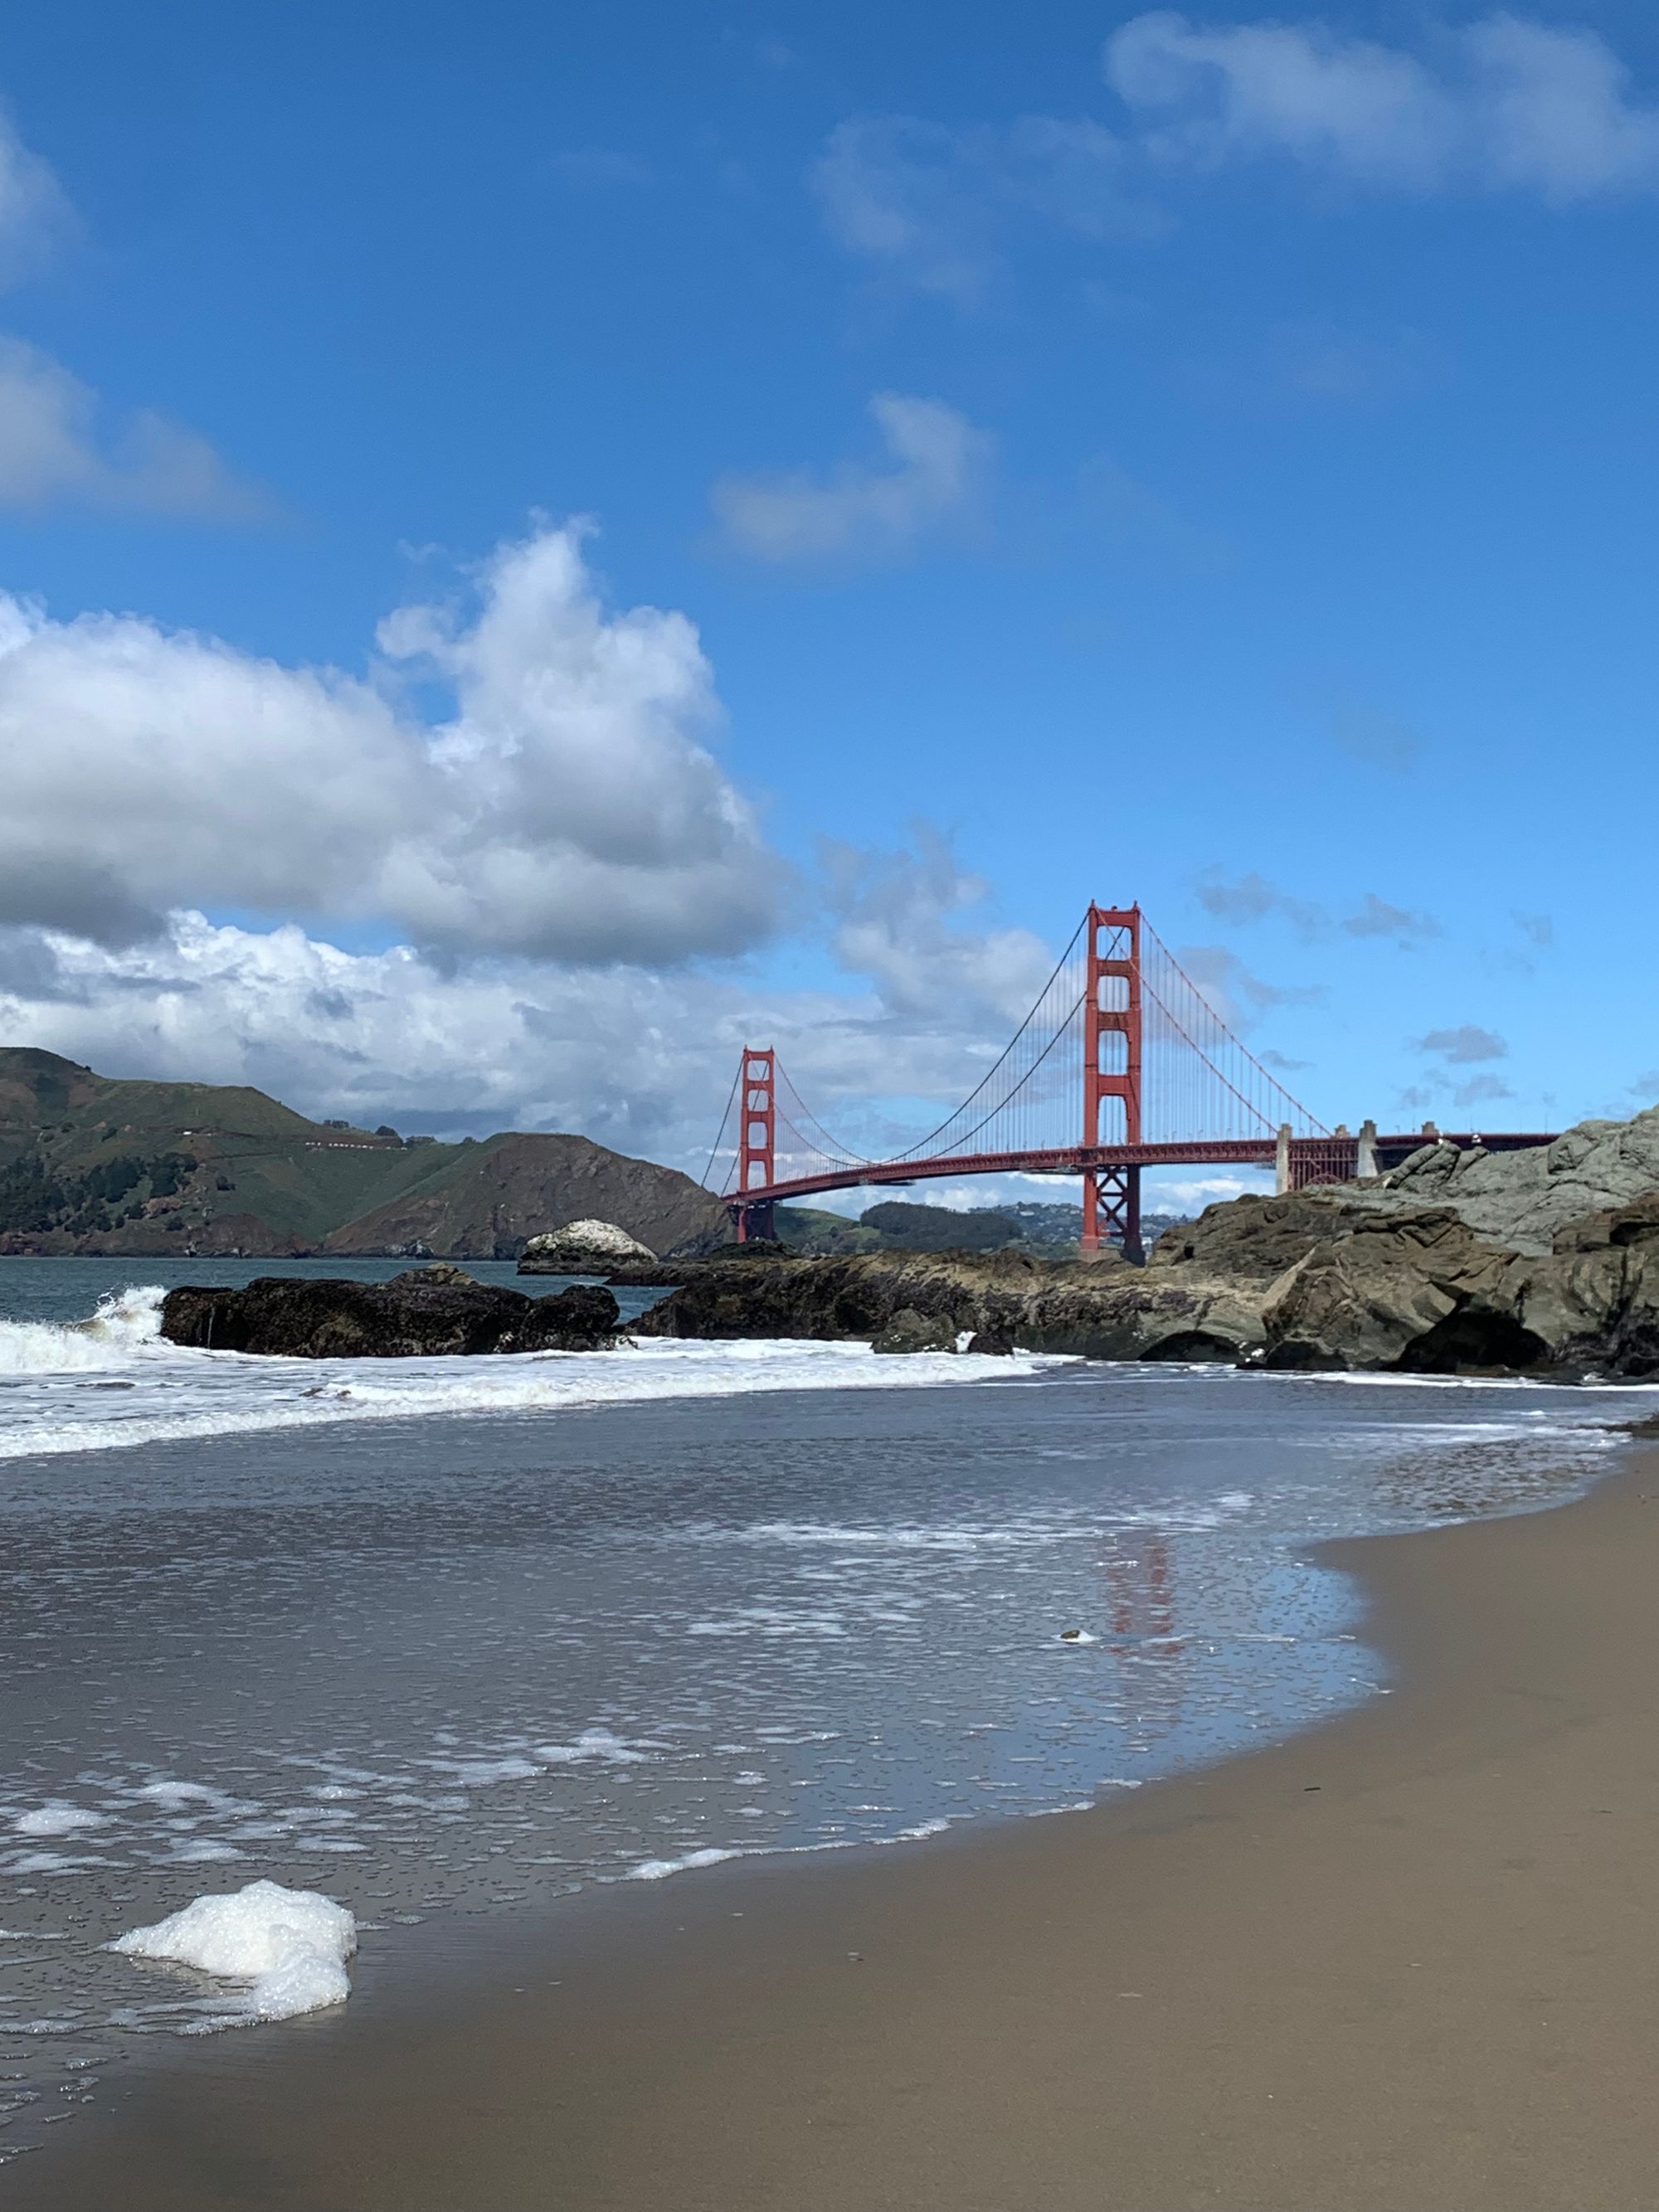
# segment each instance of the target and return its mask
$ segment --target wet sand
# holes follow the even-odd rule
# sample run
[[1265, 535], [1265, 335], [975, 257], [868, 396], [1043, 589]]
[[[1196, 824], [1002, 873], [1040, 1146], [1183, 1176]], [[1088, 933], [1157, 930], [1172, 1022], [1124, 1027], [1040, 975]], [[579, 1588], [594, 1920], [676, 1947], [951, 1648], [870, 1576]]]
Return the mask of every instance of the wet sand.
[[1373, 1638], [1397, 1657], [1395, 1692], [1308, 1736], [1103, 1808], [843, 1860], [754, 1863], [590, 1896], [524, 1926], [483, 1922], [459, 1934], [418, 1991], [392, 1990], [369, 1963], [343, 2013], [173, 2054], [5, 2177], [17, 2212], [1170, 2212], [1203, 2206], [1332, 2212], [1580, 2212], [1659, 2203], [1659, 1462], [1647, 1455], [1581, 1503], [1532, 1516], [1330, 1547], [1370, 1595]]

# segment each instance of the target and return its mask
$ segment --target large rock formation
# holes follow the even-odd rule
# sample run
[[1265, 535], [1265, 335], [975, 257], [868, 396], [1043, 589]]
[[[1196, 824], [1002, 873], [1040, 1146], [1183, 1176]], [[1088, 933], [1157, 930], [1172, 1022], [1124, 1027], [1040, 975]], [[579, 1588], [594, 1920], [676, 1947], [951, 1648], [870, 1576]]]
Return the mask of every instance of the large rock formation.
[[1237, 1358], [1264, 1344], [1257, 1304], [1227, 1283], [1153, 1283], [1114, 1254], [1097, 1264], [1046, 1261], [1022, 1253], [872, 1254], [817, 1259], [752, 1253], [743, 1257], [722, 1255], [700, 1263], [683, 1285], [632, 1326], [633, 1333], [693, 1338], [799, 1337], [873, 1340], [906, 1311], [999, 1342], [1103, 1358]]
[[692, 1264], [681, 1287], [636, 1325], [641, 1333], [691, 1336], [813, 1336], [878, 1340], [888, 1329], [909, 1340], [923, 1322], [981, 1334], [985, 1343], [1114, 1359], [1229, 1359], [1266, 1367], [1439, 1372], [1522, 1371], [1568, 1377], [1596, 1372], [1637, 1377], [1659, 1374], [1659, 1109], [1626, 1124], [1589, 1123], [1532, 1153], [1456, 1156], [1450, 1146], [1427, 1146], [1385, 1179], [1218, 1204], [1164, 1236], [1146, 1269], [1049, 1262], [1019, 1253], [863, 1255], [802, 1260], [752, 1252]]
[[608, 1289], [580, 1285], [539, 1299], [502, 1287], [483, 1285], [454, 1267], [437, 1267], [407, 1273], [380, 1285], [339, 1279], [258, 1279], [240, 1290], [182, 1286], [169, 1292], [162, 1306], [161, 1334], [171, 1341], [196, 1348], [302, 1358], [390, 1358], [605, 1349], [616, 1342], [619, 1308]]
[[[1482, 1238], [1522, 1254], [1550, 1254], [1559, 1231], [1590, 1215], [1626, 1205], [1659, 1189], [1659, 1106], [1624, 1122], [1595, 1119], [1577, 1124], [1549, 1144], [1512, 1152], [1462, 1151], [1447, 1142], [1426, 1143], [1393, 1171], [1379, 1178], [1301, 1194], [1312, 1205], [1334, 1206], [1344, 1218], [1359, 1211], [1396, 1215], [1430, 1206], [1446, 1206]], [[1162, 1243], [1189, 1238], [1200, 1223], [1170, 1231]]]
[[605, 1275], [623, 1266], [649, 1266], [656, 1257], [649, 1247], [611, 1223], [598, 1219], [577, 1220], [553, 1231], [533, 1237], [527, 1242], [519, 1261], [518, 1272], [522, 1274]]

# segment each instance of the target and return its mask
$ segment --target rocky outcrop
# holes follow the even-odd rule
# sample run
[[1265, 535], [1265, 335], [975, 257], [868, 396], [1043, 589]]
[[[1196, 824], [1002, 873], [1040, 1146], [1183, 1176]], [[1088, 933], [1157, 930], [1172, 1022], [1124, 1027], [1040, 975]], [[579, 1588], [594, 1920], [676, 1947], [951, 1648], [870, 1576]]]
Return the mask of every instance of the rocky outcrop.
[[[1527, 1236], [1506, 1242], [1482, 1231], [1461, 1204], [1427, 1200], [1413, 1191], [1458, 1191], [1465, 1172], [1432, 1149], [1392, 1179], [1220, 1204], [1164, 1237], [1146, 1268], [1042, 1261], [1024, 1254], [878, 1254], [803, 1259], [754, 1250], [696, 1263], [681, 1286], [635, 1326], [640, 1333], [697, 1337], [817, 1336], [931, 1347], [968, 1330], [982, 1350], [1022, 1348], [1106, 1359], [1227, 1360], [1272, 1368], [1416, 1372], [1526, 1372], [1555, 1376], [1659, 1375], [1659, 1169], [1650, 1188], [1565, 1218], [1560, 1212], [1594, 1153], [1596, 1192], [1639, 1176], [1655, 1115], [1630, 1124], [1572, 1133], [1503, 1186], [1524, 1216]], [[1469, 1187], [1492, 1197], [1491, 1179]]]
[[632, 1327], [635, 1334], [697, 1338], [801, 1337], [872, 1341], [907, 1310], [957, 1333], [983, 1334], [989, 1346], [1073, 1352], [1101, 1358], [1237, 1358], [1263, 1346], [1258, 1304], [1231, 1284], [1157, 1282], [1114, 1255], [1097, 1264], [1048, 1261], [1007, 1250], [982, 1254], [874, 1254], [817, 1259], [770, 1255], [713, 1259]]
[[526, 1244], [517, 1267], [520, 1274], [605, 1275], [618, 1267], [653, 1263], [655, 1255], [648, 1246], [609, 1221], [591, 1219], [574, 1221], [557, 1230], [532, 1237]]
[[1258, 1358], [1268, 1367], [1394, 1370], [1410, 1372], [1531, 1371], [1569, 1376], [1594, 1371], [1639, 1378], [1659, 1370], [1659, 1207], [1651, 1202], [1641, 1208], [1617, 1209], [1559, 1231], [1560, 1250], [1544, 1256], [1504, 1249], [1478, 1237], [1448, 1208], [1358, 1219], [1346, 1237], [1317, 1245], [1271, 1286], [1261, 1305], [1264, 1342]]
[[957, 1334], [948, 1317], [924, 1316], [907, 1306], [897, 1313], [872, 1340], [872, 1352], [885, 1355], [904, 1355], [933, 1352], [955, 1352]]
[[1181, 1223], [1166, 1231], [1148, 1255], [1148, 1277], [1160, 1280], [1171, 1271], [1238, 1285], [1265, 1287], [1316, 1248], [1351, 1234], [1356, 1216], [1344, 1198], [1358, 1185], [1316, 1188], [1285, 1196], [1269, 1197], [1249, 1194], [1210, 1206], [1196, 1220]]
[[[1549, 1144], [1512, 1152], [1462, 1151], [1447, 1143], [1426, 1143], [1389, 1174], [1379, 1178], [1300, 1194], [1300, 1200], [1267, 1202], [1334, 1206], [1340, 1215], [1407, 1213], [1428, 1206], [1446, 1207], [1490, 1243], [1539, 1257], [1553, 1251], [1558, 1232], [1590, 1216], [1630, 1205], [1659, 1190], [1659, 1107], [1626, 1121], [1592, 1120], [1577, 1124]], [[1210, 1215], [1168, 1233], [1164, 1243], [1202, 1228]]]
[[169, 1292], [162, 1305], [161, 1334], [170, 1341], [196, 1348], [300, 1358], [398, 1358], [605, 1349], [616, 1342], [619, 1309], [608, 1289], [580, 1285], [539, 1299], [507, 1288], [480, 1285], [456, 1267], [441, 1266], [412, 1271], [379, 1285], [338, 1279], [258, 1279], [240, 1290], [181, 1286]]

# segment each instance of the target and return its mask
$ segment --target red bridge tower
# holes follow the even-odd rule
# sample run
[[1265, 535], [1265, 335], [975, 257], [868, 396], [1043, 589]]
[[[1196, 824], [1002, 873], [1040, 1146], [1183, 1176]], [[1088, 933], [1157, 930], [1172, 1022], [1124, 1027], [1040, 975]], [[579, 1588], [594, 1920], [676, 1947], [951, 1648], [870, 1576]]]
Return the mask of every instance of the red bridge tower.
[[[1142, 1145], [1141, 1096], [1143, 1045], [1140, 908], [1108, 909], [1091, 905], [1087, 918], [1087, 969], [1084, 1014], [1084, 1147]], [[1140, 1166], [1128, 1164], [1085, 1170], [1081, 1256], [1097, 1255], [1107, 1235], [1119, 1236], [1126, 1258], [1140, 1260]], [[1103, 1110], [1109, 1102], [1121, 1102], [1121, 1113], [1112, 1112], [1113, 1128], [1103, 1128]]]
[[[775, 1054], [773, 1048], [754, 1049], [745, 1048], [743, 1057], [738, 1176], [738, 1191], [768, 1188], [775, 1182]], [[737, 1215], [737, 1235], [738, 1243], [774, 1237], [773, 1203], [767, 1201], [739, 1209]]]

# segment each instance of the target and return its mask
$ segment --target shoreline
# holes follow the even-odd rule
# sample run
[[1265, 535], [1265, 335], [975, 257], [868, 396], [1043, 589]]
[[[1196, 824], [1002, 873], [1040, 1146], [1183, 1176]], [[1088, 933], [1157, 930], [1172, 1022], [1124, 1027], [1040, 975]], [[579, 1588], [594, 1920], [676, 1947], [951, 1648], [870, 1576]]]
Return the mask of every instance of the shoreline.
[[1079, 1814], [973, 1826], [904, 1850], [737, 1862], [658, 1884], [590, 1893], [531, 1921], [455, 1926], [421, 1984], [295, 2025], [278, 2051], [257, 2030], [122, 2075], [129, 2090], [6, 2174], [19, 2208], [137, 2212], [852, 2212], [1135, 2207], [1633, 2207], [1651, 2202], [1659, 2141], [1650, 2077], [1659, 2040], [1659, 1937], [1649, 1898], [1659, 1806], [1652, 1590], [1659, 1569], [1659, 1460], [1642, 1445], [1586, 1496], [1543, 1510], [1321, 1546], [1318, 1555], [1361, 1583], [1367, 1641], [1394, 1662], [1393, 1692], [1285, 1741]]

